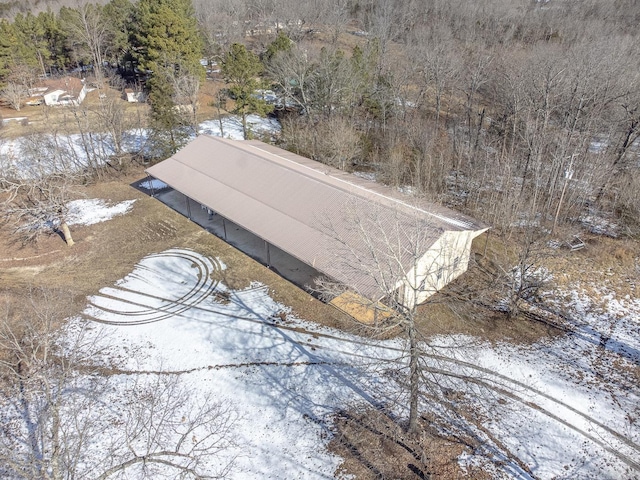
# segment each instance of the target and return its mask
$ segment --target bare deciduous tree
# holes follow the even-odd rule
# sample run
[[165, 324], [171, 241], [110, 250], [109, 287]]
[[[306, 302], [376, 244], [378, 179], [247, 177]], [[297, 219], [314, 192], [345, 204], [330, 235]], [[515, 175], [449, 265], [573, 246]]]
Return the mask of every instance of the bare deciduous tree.
[[0, 93], [2, 98], [9, 103], [11, 107], [17, 111], [21, 111], [20, 110], [29, 95], [28, 89], [25, 85], [17, 83], [9, 82], [5, 86]]
[[130, 372], [130, 378], [122, 378], [126, 371], [114, 376], [94, 363], [108, 345], [103, 335], [95, 333], [95, 327], [82, 320], [75, 320], [65, 326], [64, 315], [70, 299], [59, 291], [33, 290], [28, 304], [5, 309], [5, 315], [0, 322], [0, 415], [3, 425], [0, 435], [0, 474], [3, 478], [69, 480], [76, 478], [103, 480], [131, 475], [147, 478], [224, 478], [234, 463], [231, 457], [220, 458], [220, 454], [233, 444], [228, 434], [238, 414], [229, 404], [207, 397], [199, 398], [181, 384], [178, 376], [168, 373], [151, 376]]
[[22, 238], [24, 242], [35, 241], [42, 232], [52, 229], [61, 231], [68, 246], [73, 246], [74, 242], [67, 223], [68, 203], [73, 195], [74, 188], [80, 176], [78, 171], [53, 163], [39, 162], [37, 158], [31, 158], [19, 164], [10, 159], [0, 175], [0, 184], [5, 191], [3, 200], [0, 206], [4, 218]]
[[[109, 92], [99, 98], [99, 104], [95, 111], [97, 118], [97, 128], [101, 131], [105, 132], [110, 140], [113, 148], [113, 154], [121, 166], [121, 160], [125, 152], [123, 145], [123, 141], [127, 130], [133, 126], [130, 117], [126, 113], [125, 104], [119, 97]], [[124, 90], [124, 82], [117, 77], [112, 77], [109, 83], [118, 90]]]
[[[83, 416], [74, 417], [67, 414], [67, 408], [78, 414], [86, 408], [95, 407], [103, 386], [97, 379], [87, 378], [87, 382], [80, 382], [70, 369], [71, 364], [83, 360], [84, 350], [91, 343], [82, 334], [67, 342], [62, 342], [60, 318], [69, 312], [70, 297], [61, 292], [42, 290], [32, 292], [25, 303], [19, 306], [5, 303], [4, 315], [0, 322], [0, 406], [4, 427], [0, 435], [0, 473], [11, 478], [48, 478], [52, 479], [73, 478], [76, 473], [77, 461], [74, 457], [80, 438], [90, 432], [95, 433], [95, 426]], [[87, 404], [76, 393], [86, 389], [96, 392], [96, 397]], [[70, 428], [76, 431], [71, 435]]]
[[72, 47], [76, 51], [76, 55], [83, 55], [85, 49], [93, 64], [93, 69], [98, 85], [102, 87], [104, 76], [104, 62], [106, 45], [109, 32], [109, 27], [103, 11], [103, 7], [97, 4], [90, 3], [80, 4], [77, 8], [68, 8], [62, 10], [62, 16], [64, 24], [68, 32], [68, 37]]
[[[385, 310], [379, 302], [391, 308], [392, 315], [380, 313], [369, 327], [377, 334], [397, 329], [401, 331], [406, 343], [406, 357], [400, 360], [408, 367], [407, 381], [409, 412], [407, 430], [413, 434], [418, 434], [420, 401], [427, 391], [441, 399], [440, 385], [430, 377], [423, 360], [430, 347], [421, 332], [417, 322], [419, 304], [429, 300], [438, 290], [464, 272], [469, 261], [467, 254], [471, 240], [470, 236], [445, 233], [418, 213], [414, 215], [391, 208], [375, 206], [369, 202], [355, 200], [342, 208], [342, 218], [337, 221], [328, 216], [324, 221], [327, 236], [332, 239], [333, 266], [340, 272], [335, 279], [321, 278], [317, 280], [317, 290], [327, 299], [332, 299], [348, 291], [355, 291], [356, 295], [353, 301], [369, 308]], [[350, 288], [345, 285], [345, 279], [350, 282]]]
[[285, 104], [298, 104], [304, 113], [309, 113], [311, 109], [311, 99], [307, 91], [309, 79], [312, 74], [312, 64], [307, 52], [301, 46], [295, 46], [289, 50], [279, 52], [266, 64], [266, 69], [268, 74], [284, 94], [284, 98]]
[[351, 123], [343, 117], [337, 116], [329, 118], [319, 117], [314, 120], [312, 117], [301, 116], [288, 118], [284, 122], [286, 126], [283, 140], [290, 149], [321, 162], [343, 170], [348, 170], [355, 161], [360, 157], [361, 145], [358, 133]]
[[111, 438], [106, 450], [110, 465], [95, 480], [107, 480], [119, 473], [134, 474], [137, 470], [147, 478], [157, 478], [166, 475], [172, 478], [225, 478], [233, 466], [233, 458], [223, 460], [218, 457], [233, 445], [230, 433], [238, 414], [229, 403], [218, 401], [210, 396], [199, 398], [196, 393], [183, 386], [177, 375], [160, 375], [151, 382], [141, 381], [140, 376], [136, 376], [132, 384], [127, 387], [128, 399], [121, 404], [121, 435]]
[[244, 37], [245, 27], [245, 21], [248, 15], [249, 5], [242, 0], [195, 0], [193, 4], [200, 29], [205, 39], [205, 53], [209, 60], [219, 61], [223, 53], [229, 50], [230, 46]]
[[422, 94], [427, 99], [432, 98], [435, 112], [435, 122], [434, 127], [437, 132], [439, 127], [445, 96], [453, 90], [456, 77], [459, 73], [461, 66], [459, 57], [450, 53], [454, 45], [449, 31], [441, 27], [434, 32], [418, 32], [415, 47], [415, 58], [419, 61], [425, 89]]
[[544, 240], [544, 233], [540, 233], [536, 228], [528, 227], [523, 229], [520, 236], [508, 244], [513, 246], [513, 250], [507, 258], [516, 258], [515, 265], [504, 266], [498, 265], [501, 271], [497, 273], [497, 280], [496, 284], [501, 286], [501, 293], [502, 299], [498, 307], [505, 312], [509, 318], [514, 318], [524, 311], [530, 310], [527, 305], [534, 302], [541, 289], [549, 284], [550, 278], [548, 272], [541, 267], [542, 259], [549, 256], [549, 250]]
[[189, 125], [192, 130], [193, 134], [198, 135], [198, 119], [197, 115], [199, 106], [198, 97], [200, 86], [200, 78], [194, 74], [182, 74], [173, 76], [172, 81], [174, 96], [173, 100], [176, 107], [184, 117], [184, 124]]

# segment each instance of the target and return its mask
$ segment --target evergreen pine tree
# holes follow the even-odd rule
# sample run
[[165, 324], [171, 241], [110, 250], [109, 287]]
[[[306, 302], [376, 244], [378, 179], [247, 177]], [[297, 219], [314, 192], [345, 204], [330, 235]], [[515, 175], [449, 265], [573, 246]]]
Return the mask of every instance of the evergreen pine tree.
[[47, 31], [43, 22], [29, 12], [27, 15], [17, 14], [13, 24], [18, 41], [17, 50], [17, 56], [20, 60], [15, 61], [19, 64], [25, 64], [32, 67], [38, 67], [43, 75], [48, 74], [47, 69], [51, 55], [48, 42], [46, 35]]
[[4, 85], [6, 78], [10, 71], [13, 63], [13, 56], [18, 42], [13, 25], [6, 20], [2, 19], [0, 22], [0, 89]]
[[130, 0], [111, 0], [104, 8], [104, 13], [109, 29], [108, 45], [106, 49], [107, 57], [114, 62], [120, 67], [124, 66], [125, 57], [131, 53], [129, 41], [130, 31], [132, 24], [132, 18], [134, 11], [134, 6]]
[[183, 75], [188, 75], [204, 78], [204, 70], [200, 63], [202, 55], [202, 42], [199, 35], [191, 0], [140, 0], [134, 13], [131, 40], [133, 49], [132, 54], [140, 70], [146, 72], [149, 77], [147, 84], [152, 111], [151, 122], [155, 138], [161, 141], [162, 156], [170, 155], [183, 145], [188, 135], [184, 130], [182, 119], [177, 111], [174, 99], [175, 89], [173, 80]]
[[265, 63], [268, 63], [274, 56], [280, 52], [286, 52], [290, 51], [293, 46], [292, 40], [281, 30], [274, 41], [268, 45], [266, 50], [263, 56]]
[[264, 68], [258, 56], [247, 50], [244, 45], [236, 43], [231, 46], [231, 50], [224, 55], [222, 66], [222, 72], [226, 82], [230, 84], [229, 91], [235, 102], [234, 114], [241, 114], [244, 138], [248, 138], [246, 119], [248, 114], [253, 113], [265, 115], [274, 108], [256, 94], [256, 89], [263, 86], [258, 76], [262, 73]]

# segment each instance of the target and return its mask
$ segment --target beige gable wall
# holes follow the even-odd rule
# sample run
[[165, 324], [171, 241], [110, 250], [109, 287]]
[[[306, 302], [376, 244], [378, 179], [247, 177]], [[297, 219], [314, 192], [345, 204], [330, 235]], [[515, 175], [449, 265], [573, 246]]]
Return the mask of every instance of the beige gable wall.
[[[462, 214], [417, 198], [406, 196], [393, 189], [335, 169], [268, 144], [256, 141], [240, 142], [201, 135], [172, 157], [149, 168], [148, 173], [298, 259], [371, 300], [383, 298], [399, 289], [400, 297], [409, 289], [401, 288], [408, 278], [415, 278], [418, 285], [425, 278], [425, 286], [432, 283], [425, 272], [435, 271], [433, 263], [444, 261], [447, 255], [442, 255], [443, 245], [450, 249], [452, 245], [461, 252], [467, 251], [467, 258], [461, 258], [455, 272], [456, 276], [466, 270], [470, 240], [473, 234], [484, 232], [484, 225]], [[419, 268], [414, 268], [415, 257], [421, 257]], [[424, 301], [429, 294], [419, 294], [418, 301]], [[448, 241], [441, 242], [441, 235], [447, 235]], [[453, 278], [445, 268], [447, 279]], [[395, 283], [395, 288], [388, 289], [391, 282]]]
[[462, 274], [467, 271], [470, 257], [471, 246], [473, 239], [486, 231], [487, 229], [476, 231], [446, 231], [442, 235], [421, 258], [406, 277], [403, 296], [403, 304], [408, 307], [425, 302], [432, 295]]

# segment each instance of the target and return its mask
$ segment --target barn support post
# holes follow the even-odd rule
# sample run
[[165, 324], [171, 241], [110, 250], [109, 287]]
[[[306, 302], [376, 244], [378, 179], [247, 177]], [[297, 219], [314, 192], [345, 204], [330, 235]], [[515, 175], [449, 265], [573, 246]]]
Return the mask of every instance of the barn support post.
[[265, 239], [264, 243], [265, 245], [266, 263], [266, 264], [268, 268], [271, 266], [270, 263], [270, 251], [269, 244]]
[[191, 215], [190, 200], [188, 196], [186, 195], [185, 195], [187, 211], [187, 216], [190, 221], [191, 219]]
[[147, 175], [147, 181], [150, 187], [151, 193], [151, 197], [154, 198], [155, 198], [155, 190], [153, 186], [152, 177], [149, 175]]

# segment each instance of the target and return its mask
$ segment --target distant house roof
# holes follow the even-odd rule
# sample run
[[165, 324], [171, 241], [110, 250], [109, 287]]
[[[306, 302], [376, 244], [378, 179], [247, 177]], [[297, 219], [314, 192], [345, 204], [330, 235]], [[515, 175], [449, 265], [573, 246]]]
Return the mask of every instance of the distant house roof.
[[83, 88], [84, 88], [84, 84], [79, 78], [66, 76], [68, 77], [64, 77], [56, 79], [48, 79], [42, 82], [43, 86], [47, 87], [47, 91], [52, 92], [50, 91], [61, 90], [65, 92], [71, 96], [77, 97], [80, 93]]
[[[170, 158], [148, 169], [149, 174], [234, 222], [321, 272], [354, 288], [370, 298], [380, 298], [387, 294], [370, 276], [355, 272], [346, 272], [336, 265], [335, 250], [341, 247], [339, 239], [353, 244], [349, 247], [356, 250], [366, 248], [352, 231], [351, 219], [344, 215], [345, 209], [354, 208], [364, 211], [376, 210], [382, 224], [393, 225], [409, 232], [415, 225], [415, 218], [419, 217], [427, 227], [425, 251], [446, 231], [472, 231], [485, 230], [485, 226], [466, 216], [446, 208], [410, 197], [388, 187], [333, 168], [260, 141], [236, 141], [201, 135]], [[411, 240], [409, 236], [395, 235], [384, 241], [397, 242], [401, 251]]]
[[47, 79], [42, 82], [32, 90], [31, 94], [44, 97], [46, 105], [57, 105], [69, 103], [81, 103], [84, 99], [88, 90], [84, 82], [78, 78], [67, 76], [56, 79]]

